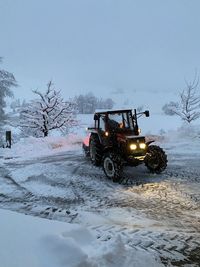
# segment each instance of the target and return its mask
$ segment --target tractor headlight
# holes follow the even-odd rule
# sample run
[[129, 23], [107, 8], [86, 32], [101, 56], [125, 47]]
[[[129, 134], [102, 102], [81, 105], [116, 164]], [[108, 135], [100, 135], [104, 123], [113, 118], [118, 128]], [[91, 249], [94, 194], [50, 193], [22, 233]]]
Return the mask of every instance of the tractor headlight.
[[146, 144], [144, 143], [140, 143], [139, 145], [140, 149], [145, 149], [146, 148]]
[[137, 145], [135, 144], [131, 144], [130, 147], [131, 150], [136, 150], [137, 149]]

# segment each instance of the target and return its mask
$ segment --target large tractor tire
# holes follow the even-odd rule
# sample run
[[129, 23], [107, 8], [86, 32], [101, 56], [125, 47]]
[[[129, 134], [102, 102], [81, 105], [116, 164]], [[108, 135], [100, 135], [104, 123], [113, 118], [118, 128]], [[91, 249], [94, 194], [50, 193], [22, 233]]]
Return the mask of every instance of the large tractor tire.
[[150, 172], [159, 174], [165, 170], [167, 166], [167, 156], [164, 151], [163, 149], [158, 146], [154, 145], [152, 145], [148, 147], [147, 154], [145, 158], [145, 163], [146, 167], [150, 170]]
[[102, 149], [98, 136], [94, 134], [93, 133], [90, 137], [89, 144], [89, 152], [90, 158], [92, 162], [95, 166], [99, 166], [101, 165], [102, 157]]
[[113, 182], [119, 182], [122, 177], [123, 167], [121, 159], [121, 157], [117, 154], [110, 152], [107, 152], [103, 158], [103, 169], [105, 174], [108, 178], [113, 180]]

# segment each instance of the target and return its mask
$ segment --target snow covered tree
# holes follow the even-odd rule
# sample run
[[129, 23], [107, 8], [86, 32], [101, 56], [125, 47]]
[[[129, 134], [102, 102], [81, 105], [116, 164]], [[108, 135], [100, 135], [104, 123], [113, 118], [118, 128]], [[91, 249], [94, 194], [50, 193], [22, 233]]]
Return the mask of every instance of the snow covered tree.
[[[6, 117], [5, 111], [6, 103], [5, 98], [8, 97], [12, 97], [13, 95], [11, 88], [17, 86], [17, 83], [13, 74], [5, 70], [1, 69], [0, 70], [0, 126], [1, 126], [5, 123]], [[0, 57], [0, 61], [1, 63], [1, 59]]]
[[61, 95], [61, 92], [54, 89], [52, 81], [47, 84], [47, 89], [45, 93], [42, 93], [37, 90], [32, 91], [39, 97], [33, 100], [20, 110], [20, 127], [22, 131], [25, 135], [30, 135], [38, 137], [44, 137], [48, 136], [49, 132], [52, 130], [58, 129], [66, 132], [67, 129], [77, 124], [77, 122], [75, 118], [76, 114], [76, 104], [72, 101], [64, 101]]
[[188, 122], [186, 123], [190, 123], [195, 120], [199, 118], [200, 118], [200, 95], [197, 90], [198, 89], [199, 81], [199, 77], [198, 79], [196, 75], [195, 76], [193, 81], [189, 83], [186, 80], [186, 87], [179, 95], [179, 102], [174, 102], [172, 101], [167, 104], [164, 105], [162, 109], [163, 109], [164, 113], [168, 115], [175, 115], [179, 116], [182, 120]]
[[16, 99], [10, 103], [10, 108], [11, 108], [13, 113], [14, 113], [21, 107], [21, 103], [20, 99]]

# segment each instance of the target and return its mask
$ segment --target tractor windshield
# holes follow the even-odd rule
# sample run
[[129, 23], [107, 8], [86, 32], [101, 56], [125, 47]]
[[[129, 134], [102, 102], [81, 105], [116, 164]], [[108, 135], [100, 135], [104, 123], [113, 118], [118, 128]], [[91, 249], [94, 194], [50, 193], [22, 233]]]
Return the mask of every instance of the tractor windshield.
[[132, 116], [131, 112], [122, 112], [120, 113], [114, 113], [108, 114], [108, 125], [109, 123], [112, 124], [115, 128], [119, 128], [129, 130], [133, 130], [134, 128], [133, 122], [132, 120]]

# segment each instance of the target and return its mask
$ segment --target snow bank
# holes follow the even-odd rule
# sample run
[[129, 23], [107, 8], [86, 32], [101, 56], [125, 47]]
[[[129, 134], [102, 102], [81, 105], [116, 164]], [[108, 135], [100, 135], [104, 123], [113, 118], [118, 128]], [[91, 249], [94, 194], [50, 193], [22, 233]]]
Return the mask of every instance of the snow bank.
[[31, 158], [49, 155], [65, 151], [74, 150], [80, 149], [81, 141], [82, 143], [82, 139], [79, 135], [71, 134], [65, 137], [58, 137], [58, 136], [42, 138], [36, 138], [32, 137], [20, 139], [20, 141], [14, 144], [13, 144], [11, 149], [1, 149], [1, 153], [0, 153], [5, 159], [18, 158], [23, 158], [25, 157], [26, 159]]
[[119, 236], [114, 239], [103, 241], [98, 240], [90, 231], [83, 227], [73, 224], [64, 223], [37, 218], [3, 210], [0, 210], [0, 232], [1, 236], [0, 241], [0, 252], [1, 266], [8, 267], [20, 267], [24, 266], [35, 267], [42, 267], [46, 266], [51, 267], [78, 267], [82, 266], [87, 267], [124, 267], [128, 266], [137, 267], [146, 267], [148, 262], [148, 267], [163, 266], [158, 260], [147, 252], [141, 251], [128, 247], [124, 244]]
[[187, 154], [189, 157], [189, 154], [200, 154], [200, 125], [193, 125], [183, 124], [182, 126], [177, 128], [178, 129], [171, 130], [164, 134], [162, 140], [160, 140], [162, 144], [162, 145], [165, 149], [170, 150], [170, 152], [182, 154]]
[[[142, 131], [142, 135], [146, 135], [147, 139], [154, 140], [160, 145], [167, 149], [176, 148], [178, 149], [177, 152], [187, 152], [198, 153], [200, 150], [200, 125], [181, 125], [179, 118], [162, 115], [156, 114], [149, 118], [142, 117], [139, 122], [139, 126], [141, 127]], [[80, 115], [79, 114], [80, 126], [76, 133], [70, 134], [66, 137], [54, 136], [43, 138], [37, 138], [31, 137], [22, 139], [18, 142], [14, 144], [11, 149], [0, 149], [0, 158], [9, 159], [25, 159], [43, 156], [50, 155], [66, 151], [80, 151], [82, 141], [87, 134], [86, 129], [87, 126], [91, 126], [93, 122], [93, 118], [92, 114]]]
[[169, 140], [182, 141], [184, 138], [184, 140], [188, 140], [195, 141], [195, 140], [199, 141], [200, 139], [200, 125], [195, 125], [183, 124], [182, 126], [177, 128], [176, 130], [172, 130], [168, 132]]

